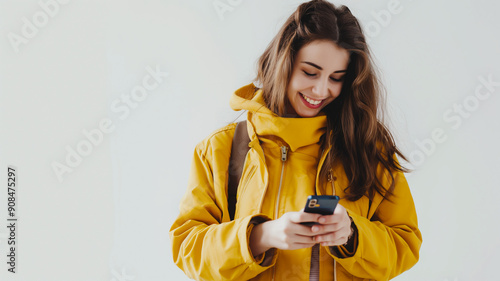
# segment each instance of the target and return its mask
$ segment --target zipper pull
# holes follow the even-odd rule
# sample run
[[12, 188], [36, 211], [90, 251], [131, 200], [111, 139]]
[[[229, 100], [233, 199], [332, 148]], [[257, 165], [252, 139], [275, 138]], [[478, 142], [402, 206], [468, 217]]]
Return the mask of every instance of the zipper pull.
[[334, 175], [333, 177], [333, 172], [331, 169], [328, 174], [328, 181], [331, 182], [337, 180], [337, 179]]
[[331, 182], [332, 190], [332, 195], [336, 195], [335, 189], [335, 185], [334, 180], [336, 180], [336, 177], [333, 176], [333, 173], [331, 169], [328, 174], [328, 181]]
[[287, 148], [286, 146], [282, 146], [281, 149], [281, 158], [283, 162], [287, 160]]

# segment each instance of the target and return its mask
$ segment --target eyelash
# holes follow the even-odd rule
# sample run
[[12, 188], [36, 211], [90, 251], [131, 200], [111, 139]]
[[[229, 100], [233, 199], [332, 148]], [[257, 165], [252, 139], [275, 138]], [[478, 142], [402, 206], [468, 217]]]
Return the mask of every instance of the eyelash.
[[[344, 76], [343, 76], [339, 79], [337, 79], [330, 77], [330, 79], [336, 82], [341, 82], [344, 78]], [[303, 71], [307, 76], [312, 77], [316, 76], [316, 74], [312, 74], [305, 71]]]

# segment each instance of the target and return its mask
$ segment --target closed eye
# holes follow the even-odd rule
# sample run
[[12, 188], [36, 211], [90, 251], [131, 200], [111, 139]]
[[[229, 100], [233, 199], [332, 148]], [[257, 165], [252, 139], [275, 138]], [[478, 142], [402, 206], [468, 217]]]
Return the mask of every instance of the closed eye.
[[312, 74], [305, 71], [303, 71], [307, 76], [311, 76], [312, 77], [316, 75], [317, 74]]
[[[335, 79], [337, 78], [330, 77], [330, 79], [336, 82], [340, 82], [343, 81], [344, 77], [343, 75], [340, 79]], [[315, 74], [309, 73], [303, 70], [304, 74], [305, 74], [310, 77], [313, 77], [317, 75]]]

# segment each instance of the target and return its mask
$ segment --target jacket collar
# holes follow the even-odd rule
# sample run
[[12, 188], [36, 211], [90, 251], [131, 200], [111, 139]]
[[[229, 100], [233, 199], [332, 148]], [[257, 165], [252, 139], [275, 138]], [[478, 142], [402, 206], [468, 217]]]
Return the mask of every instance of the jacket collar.
[[256, 90], [253, 82], [235, 91], [230, 100], [230, 105], [234, 111], [248, 110], [247, 118], [249, 125], [249, 135], [252, 142], [255, 138], [266, 139], [280, 139], [280, 142], [285, 142], [292, 151], [314, 144], [318, 144], [322, 135], [326, 132], [327, 117], [322, 111], [318, 116], [307, 118], [300, 118], [280, 117], [269, 109], [268, 109], [264, 99], [262, 89]]

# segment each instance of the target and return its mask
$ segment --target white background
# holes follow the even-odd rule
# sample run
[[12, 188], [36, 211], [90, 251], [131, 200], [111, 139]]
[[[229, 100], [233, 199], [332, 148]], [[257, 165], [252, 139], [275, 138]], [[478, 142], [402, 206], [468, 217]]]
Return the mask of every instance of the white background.
[[[230, 110], [229, 99], [233, 91], [251, 82], [258, 58], [285, 20], [302, 1], [230, 1], [232, 10], [218, 14], [211, 0], [168, 0], [119, 1], [75, 0], [51, 6], [52, 16], [45, 16], [41, 3], [51, 2], [0, 0], [0, 279], [29, 281], [98, 280], [188, 280], [173, 263], [168, 231], [178, 212], [179, 202], [185, 190], [194, 146], [212, 131], [233, 121], [241, 113]], [[500, 86], [492, 87], [488, 97], [479, 100], [473, 95], [483, 79], [500, 82], [498, 2], [482, 0], [442, 1], [383, 0], [379, 1], [334, 1], [347, 5], [369, 33], [369, 43], [388, 93], [390, 125], [399, 145], [414, 161], [415, 171], [407, 176], [414, 198], [424, 239], [418, 264], [395, 280], [495, 280], [498, 276], [500, 241], [499, 126]], [[18, 171], [17, 274], [7, 273], [7, 165], [14, 165]], [[83, 131], [98, 130], [100, 121], [110, 119], [115, 129], [104, 136], [81, 161], [59, 180], [52, 166], [55, 162], [66, 164], [68, 149], [75, 149], [86, 141]], [[148, 76], [148, 67], [170, 74], [125, 116], [113, 109], [125, 97]], [[12, 43], [13, 34], [25, 37], [23, 43]], [[24, 19], [38, 25], [28, 33]], [[453, 109], [465, 102], [465, 108], [462, 116]], [[442, 135], [433, 141], [432, 133]], [[489, 93], [484, 86], [480, 93]]]

